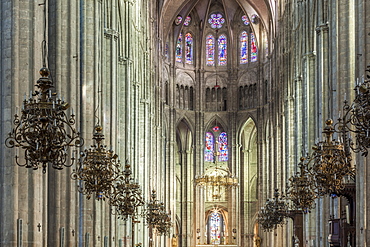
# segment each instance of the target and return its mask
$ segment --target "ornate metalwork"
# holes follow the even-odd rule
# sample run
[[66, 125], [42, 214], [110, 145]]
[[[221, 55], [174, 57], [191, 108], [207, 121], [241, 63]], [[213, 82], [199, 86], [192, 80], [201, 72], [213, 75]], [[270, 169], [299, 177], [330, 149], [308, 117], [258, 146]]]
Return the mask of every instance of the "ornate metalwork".
[[107, 150], [105, 145], [103, 145], [104, 136], [102, 133], [102, 127], [98, 125], [95, 128], [95, 132], [93, 136], [94, 144], [90, 149], [86, 149], [82, 152], [79, 160], [77, 169], [72, 172], [71, 177], [73, 179], [82, 181], [82, 186], [77, 187], [82, 194], [87, 195], [88, 200], [94, 193], [97, 200], [104, 199], [110, 195], [113, 190], [114, 182], [120, 177], [120, 162], [118, 159], [118, 155], [111, 150]]
[[143, 201], [142, 191], [138, 182], [135, 182], [132, 176], [132, 172], [130, 164], [126, 161], [125, 169], [123, 173], [115, 183], [114, 189], [112, 193], [109, 198], [109, 204], [115, 207], [116, 213], [125, 220], [130, 216], [135, 217], [138, 211], [138, 207], [144, 205], [144, 199]]
[[211, 191], [213, 199], [220, 199], [222, 194], [222, 189], [228, 189], [234, 187], [239, 187], [238, 178], [234, 177], [227, 166], [223, 167], [219, 166], [217, 162], [217, 158], [220, 154], [217, 150], [214, 154], [214, 165], [206, 169], [205, 173], [201, 175], [197, 175], [195, 178], [195, 185], [201, 187], [205, 187], [207, 191]]
[[[73, 110], [70, 118], [65, 114], [65, 110], [69, 108], [69, 104], [63, 99], [57, 98], [56, 93], [52, 93], [53, 84], [49, 76], [50, 73], [49, 69], [44, 67], [40, 71], [41, 78], [37, 82], [36, 87], [39, 89], [30, 93], [29, 100], [25, 96], [20, 117], [15, 113], [13, 122], [15, 127], [9, 134], [5, 142], [7, 148], [21, 148], [25, 153], [21, 156], [16, 155], [15, 158], [17, 165], [36, 170], [41, 166], [44, 174], [48, 165], [56, 169], [61, 169], [64, 167], [69, 167], [73, 165], [75, 158], [72, 157], [72, 162], [67, 162], [68, 150], [70, 146], [81, 147], [83, 144], [83, 140], [73, 126], [75, 121]], [[25, 158], [25, 164], [21, 163], [22, 158]]]
[[271, 231], [277, 228], [277, 226], [281, 225], [281, 226], [285, 224], [289, 213], [288, 210], [288, 204], [287, 204], [285, 196], [283, 194], [280, 198], [280, 192], [279, 194], [278, 189], [275, 189], [274, 198], [272, 199], [267, 199], [267, 201], [258, 214], [258, 216], [257, 220], [259, 224], [264, 230], [265, 231]]
[[[339, 120], [339, 125], [342, 129], [342, 131], [355, 133], [355, 142], [349, 140], [350, 147], [355, 153], [361, 152], [363, 156], [367, 156], [370, 145], [370, 83], [370, 75], [367, 75], [366, 79], [363, 79], [361, 83], [357, 81], [354, 89], [355, 93], [355, 98], [352, 104], [350, 106], [347, 100], [344, 101], [344, 107], [343, 105], [344, 114], [343, 118]], [[370, 73], [370, 65], [368, 65], [366, 71]]]
[[307, 167], [310, 161], [310, 157], [304, 158], [306, 157], [301, 157], [300, 162], [298, 166], [300, 170], [293, 176], [289, 180], [289, 184], [287, 190], [287, 198], [291, 200], [293, 204], [294, 209], [301, 210], [305, 213], [309, 213], [311, 209], [315, 208], [315, 204], [314, 202], [317, 197], [315, 190], [316, 184], [315, 186], [315, 181], [313, 176], [311, 168]]
[[344, 187], [344, 179], [349, 176], [354, 176], [356, 170], [351, 165], [351, 155], [345, 148], [343, 143], [333, 139], [334, 128], [332, 119], [328, 119], [326, 122], [326, 126], [322, 132], [325, 136], [325, 140], [318, 143], [312, 147], [314, 151], [312, 155], [313, 162], [312, 171], [315, 177], [317, 194], [321, 196], [327, 194], [338, 194]]
[[157, 200], [156, 192], [157, 191], [153, 190], [151, 196], [151, 200], [147, 203], [146, 208], [145, 216], [147, 225], [152, 229], [156, 229], [157, 233], [160, 235], [169, 235], [172, 224], [170, 214], [165, 211], [164, 203]]

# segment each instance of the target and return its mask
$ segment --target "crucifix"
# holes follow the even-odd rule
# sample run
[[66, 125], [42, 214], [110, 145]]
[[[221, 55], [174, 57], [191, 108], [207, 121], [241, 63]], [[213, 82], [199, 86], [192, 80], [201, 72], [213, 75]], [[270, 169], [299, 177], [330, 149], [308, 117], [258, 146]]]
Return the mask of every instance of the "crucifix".
[[41, 224], [39, 222], [37, 226], [38, 228], [39, 233], [41, 230]]

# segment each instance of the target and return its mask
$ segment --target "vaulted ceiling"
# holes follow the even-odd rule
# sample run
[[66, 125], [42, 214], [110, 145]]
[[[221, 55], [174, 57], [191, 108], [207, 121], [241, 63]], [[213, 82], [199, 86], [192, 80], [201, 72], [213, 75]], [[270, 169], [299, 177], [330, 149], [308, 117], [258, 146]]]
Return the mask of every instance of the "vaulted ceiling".
[[221, 4], [224, 8], [225, 16], [231, 18], [233, 17], [235, 12], [239, 6], [249, 17], [253, 14], [257, 14], [266, 30], [269, 34], [273, 30], [273, 26], [274, 4], [275, 0], [164, 0], [161, 9], [161, 13], [160, 26], [163, 30], [162, 34], [164, 38], [167, 34], [177, 15], [186, 16], [192, 11], [196, 11], [201, 19], [205, 20], [207, 19], [206, 15], [209, 11], [210, 6], [217, 4]]

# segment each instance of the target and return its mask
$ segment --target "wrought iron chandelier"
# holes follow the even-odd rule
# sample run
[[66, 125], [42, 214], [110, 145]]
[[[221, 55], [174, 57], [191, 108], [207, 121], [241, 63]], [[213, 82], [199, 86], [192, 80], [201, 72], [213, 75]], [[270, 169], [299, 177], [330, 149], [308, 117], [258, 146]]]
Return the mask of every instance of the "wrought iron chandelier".
[[286, 223], [286, 219], [288, 216], [288, 205], [286, 201], [286, 199], [283, 194], [280, 198], [280, 192], [279, 194], [278, 189], [275, 189], [274, 198], [272, 199], [267, 199], [267, 201], [258, 214], [258, 216], [257, 220], [259, 224], [264, 230], [265, 231], [271, 231], [277, 228], [277, 226], [281, 225], [281, 226], [285, 224]]
[[[46, 168], [50, 166], [56, 169], [63, 169], [63, 167], [69, 167], [73, 165], [75, 158], [71, 157], [71, 162], [67, 162], [68, 158], [68, 151], [70, 146], [81, 147], [83, 144], [83, 139], [73, 126], [75, 121], [73, 110], [69, 118], [64, 111], [69, 108], [69, 104], [63, 99], [58, 98], [56, 93], [52, 93], [53, 83], [49, 76], [50, 72], [48, 68], [44, 67], [40, 71], [41, 78], [37, 81], [35, 93], [31, 91], [29, 98], [25, 97], [22, 108], [20, 117], [16, 112], [13, 122], [15, 126], [6, 139], [5, 143], [8, 148], [19, 148], [25, 152], [19, 156], [16, 154], [15, 158], [17, 165], [36, 170], [41, 166], [43, 173], [46, 173]], [[24, 158], [25, 162], [21, 162]]]
[[287, 198], [291, 200], [295, 209], [302, 210], [303, 213], [308, 213], [312, 209], [316, 207], [314, 202], [317, 197], [315, 190], [315, 182], [314, 178], [312, 174], [311, 168], [308, 167], [310, 161], [310, 157], [304, 158], [306, 157], [301, 157], [300, 162], [298, 165], [300, 170], [293, 176], [289, 180], [289, 184], [287, 190]]
[[156, 229], [157, 233], [160, 235], [169, 235], [172, 224], [170, 214], [165, 211], [164, 203], [157, 200], [156, 190], [153, 190], [152, 192], [150, 201], [147, 203], [146, 208], [145, 217], [147, 225], [152, 229]]
[[111, 150], [107, 150], [105, 145], [103, 144], [104, 136], [102, 133], [102, 128], [99, 124], [95, 128], [95, 132], [93, 136], [94, 144], [90, 149], [85, 149], [81, 154], [77, 167], [77, 169], [72, 172], [71, 177], [73, 179], [82, 181], [82, 186], [77, 187], [82, 194], [87, 195], [88, 200], [94, 193], [97, 200], [108, 198], [113, 189], [114, 183], [120, 176], [120, 162], [118, 159], [118, 155]]
[[132, 176], [132, 172], [130, 164], [126, 160], [125, 170], [123, 171], [123, 175], [119, 176], [115, 183], [114, 189], [109, 198], [109, 204], [115, 207], [116, 212], [122, 219], [127, 220], [128, 216], [134, 217], [137, 215], [138, 207], [144, 205], [144, 202], [141, 189], [139, 183], [135, 182]]
[[220, 154], [217, 150], [214, 154], [214, 165], [206, 169], [205, 173], [201, 175], [197, 175], [195, 178], [195, 182], [196, 186], [203, 187], [208, 191], [212, 192], [212, 199], [220, 199], [222, 194], [222, 190], [225, 190], [230, 188], [239, 186], [238, 179], [234, 177], [227, 166], [223, 167], [219, 166], [217, 162], [217, 158]]
[[[370, 87], [370, 76], [367, 74], [367, 78], [362, 80], [362, 82], [357, 81], [354, 89], [355, 93], [355, 98], [352, 104], [350, 106], [347, 100], [344, 101], [344, 107], [343, 105], [344, 114], [343, 118], [339, 120], [339, 126], [341, 127], [341, 131], [347, 132], [351, 132], [355, 134], [355, 142], [349, 139], [349, 144], [352, 150], [357, 153], [361, 152], [363, 156], [368, 156], [368, 150], [370, 147]], [[370, 73], [370, 65], [368, 65], [366, 71]]]
[[315, 177], [317, 194], [320, 196], [327, 194], [337, 194], [344, 189], [344, 179], [350, 176], [354, 177], [355, 169], [351, 165], [351, 156], [349, 150], [345, 147], [345, 143], [340, 142], [333, 139], [333, 133], [335, 132], [332, 119], [328, 119], [326, 122], [326, 126], [323, 131], [325, 139], [312, 147], [314, 151], [312, 155], [313, 162], [312, 171]]
[[214, 199], [220, 199], [221, 195], [223, 189], [226, 189], [239, 186], [238, 179], [233, 176], [227, 167], [225, 168], [217, 166], [209, 168], [204, 175], [196, 176], [195, 182], [197, 186], [204, 187], [208, 190], [206, 191], [211, 191], [213, 200]]

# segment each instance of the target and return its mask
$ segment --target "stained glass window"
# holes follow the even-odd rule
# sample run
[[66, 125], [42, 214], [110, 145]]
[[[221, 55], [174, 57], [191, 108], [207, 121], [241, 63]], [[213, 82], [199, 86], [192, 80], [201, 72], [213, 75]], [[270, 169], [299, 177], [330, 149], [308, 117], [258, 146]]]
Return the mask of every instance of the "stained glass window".
[[215, 60], [215, 40], [213, 35], [208, 35], [206, 38], [206, 64], [209, 66], [214, 66]]
[[215, 132], [216, 132], [220, 129], [218, 128], [220, 127], [216, 126], [211, 129]]
[[240, 36], [240, 64], [244, 64], [248, 63], [248, 33], [245, 31], [243, 31]]
[[219, 157], [219, 162], [228, 161], [228, 141], [227, 134], [226, 132], [222, 132], [219, 137], [218, 139], [219, 145], [218, 150], [220, 154]]
[[219, 39], [218, 40], [218, 64], [221, 65], [219, 66], [226, 65], [227, 61], [227, 39], [225, 35], [220, 35]]
[[241, 19], [242, 19], [242, 20], [245, 25], [249, 25], [250, 23], [249, 18], [245, 15], [243, 15]]
[[220, 213], [216, 212], [212, 212], [209, 217], [210, 217], [209, 221], [210, 239], [210, 244], [220, 244], [221, 242], [221, 231], [222, 226], [221, 217]]
[[225, 19], [223, 18], [222, 14], [218, 13], [216, 14], [211, 14], [209, 19], [208, 20], [209, 24], [211, 24], [211, 27], [214, 28], [221, 28], [224, 23], [225, 23]]
[[251, 62], [256, 62], [257, 60], [257, 51], [258, 53], [257, 48], [256, 41], [254, 33], [250, 33], [251, 43]]
[[178, 25], [182, 22], [182, 16], [178, 15], [175, 20], [175, 24]]
[[188, 15], [184, 21], [184, 26], [189, 26], [189, 25], [191, 21], [191, 17], [189, 16]]
[[211, 132], [207, 132], [205, 138], [205, 148], [204, 155], [205, 159], [204, 160], [209, 162], [213, 162], [214, 158], [214, 137]]
[[178, 39], [176, 47], [176, 62], [180, 62], [181, 64], [182, 60], [182, 33], [180, 33]]
[[258, 24], [259, 20], [259, 19], [258, 15], [254, 14], [251, 16], [251, 20], [253, 24]]
[[193, 38], [191, 33], [186, 33], [185, 38], [185, 62], [188, 64], [192, 64], [193, 62]]

